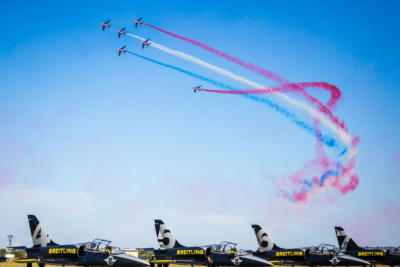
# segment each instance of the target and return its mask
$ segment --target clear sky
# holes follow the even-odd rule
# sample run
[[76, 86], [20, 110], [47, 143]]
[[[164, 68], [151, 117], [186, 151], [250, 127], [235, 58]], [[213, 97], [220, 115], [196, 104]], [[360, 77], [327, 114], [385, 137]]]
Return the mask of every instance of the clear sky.
[[[56, 242], [78, 242], [100, 237], [107, 238], [124, 247], [157, 247], [153, 219], [162, 218], [182, 244], [204, 244], [227, 240], [238, 242], [242, 248], [253, 249], [258, 245], [249, 224], [260, 223], [280, 247], [291, 247], [336, 242], [333, 227], [340, 224], [362, 245], [400, 245], [400, 200], [398, 196], [400, 181], [400, 128], [397, 121], [400, 109], [399, 1], [84, 1], [8, 1], [2, 3], [0, 47], [0, 199], [2, 206], [0, 225], [0, 247], [7, 245], [7, 234], [13, 233], [18, 244], [30, 245], [26, 214], [36, 214]], [[201, 92], [193, 94], [192, 87], [201, 84], [208, 88], [217, 88], [196, 79], [127, 54], [118, 58], [116, 49], [126, 44], [131, 51], [235, 86], [239, 84], [210, 71], [152, 48], [141, 49], [138, 41], [127, 36], [118, 40], [116, 30], [127, 25], [128, 31], [195, 56], [262, 84], [270, 85], [268, 80], [207, 52], [144, 26], [134, 29], [132, 20], [142, 16], [146, 22], [205, 43], [273, 71], [294, 82], [324, 81], [338, 86], [343, 94], [335, 111], [354, 136], [360, 136], [358, 162], [354, 172], [361, 178], [357, 189], [344, 195], [334, 193], [332, 198], [317, 197], [305, 203], [294, 203], [279, 196], [274, 180], [295, 172], [314, 157], [315, 138], [268, 106], [242, 97]], [[111, 18], [111, 29], [102, 33], [100, 23]], [[319, 99], [327, 99], [326, 94], [318, 94]]]

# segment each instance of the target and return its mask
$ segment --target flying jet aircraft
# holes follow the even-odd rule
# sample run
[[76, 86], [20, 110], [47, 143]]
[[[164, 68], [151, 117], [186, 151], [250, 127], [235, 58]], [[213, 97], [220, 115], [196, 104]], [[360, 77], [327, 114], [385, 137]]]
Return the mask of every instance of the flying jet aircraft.
[[252, 254], [263, 258], [275, 264], [290, 265], [306, 265], [310, 266], [337, 265], [341, 266], [362, 265], [369, 265], [369, 262], [364, 260], [337, 252], [332, 245], [323, 244], [317, 247], [295, 248], [286, 249], [278, 246], [274, 243], [271, 237], [267, 235], [259, 225], [251, 225], [254, 231], [259, 245], [258, 250]]
[[125, 35], [127, 33], [123, 31], [127, 28], [125, 27], [117, 31], [118, 35], [118, 37], [119, 39], [121, 35]]
[[146, 40], [142, 42], [142, 50], [145, 46], [149, 46], [150, 45], [150, 41], [149, 43], [150, 39], [146, 39]]
[[135, 26], [136, 29], [138, 27], [136, 26], [143, 24], [143, 22], [141, 20], [144, 18], [142, 17], [138, 18], [140, 19], [134, 20]]
[[126, 46], [125, 44], [124, 46], [118, 49], [118, 55], [120, 56], [122, 52], [123, 54], [127, 52], [127, 50], [126, 48], [125, 50]]
[[117, 247], [110, 246], [111, 241], [100, 239], [96, 239], [92, 242], [79, 243], [75, 244], [61, 245], [57, 244], [52, 240], [47, 232], [34, 215], [27, 215], [33, 243], [33, 247], [29, 248], [23, 246], [7, 248], [14, 250], [25, 250], [27, 254], [26, 258], [15, 259], [15, 261], [19, 263], [27, 263], [27, 267], [32, 267], [32, 263], [38, 263], [39, 267], [43, 267], [47, 264], [75, 265], [88, 266], [110, 266], [121, 267], [148, 266], [149, 264], [145, 261], [127, 254]]
[[362, 247], [358, 246], [352, 238], [348, 235], [342, 227], [336, 226], [335, 230], [338, 242], [340, 249], [345, 253], [357, 257], [361, 258], [370, 262], [375, 265], [375, 264], [396, 265], [400, 265], [400, 247], [366, 247]]
[[193, 88], [195, 94], [197, 91], [202, 91], [203, 89], [202, 90], [202, 85], [200, 85], [198, 86]]
[[103, 26], [102, 27], [103, 32], [105, 29], [106, 28], [110, 28], [111, 26], [112, 25], [108, 23], [112, 20], [107, 20], [107, 21], [103, 23], [99, 23]]
[[155, 228], [160, 249], [146, 249], [154, 252], [154, 258], [150, 261], [151, 265], [158, 264], [158, 266], [168, 267], [170, 263], [178, 264], [203, 265], [207, 265], [208, 267], [219, 266], [272, 266], [273, 264], [261, 258], [249, 254], [236, 248], [237, 244], [225, 241], [219, 244], [199, 246], [184, 246], [173, 236], [171, 232], [166, 226], [162, 220], [156, 219], [155, 222]]

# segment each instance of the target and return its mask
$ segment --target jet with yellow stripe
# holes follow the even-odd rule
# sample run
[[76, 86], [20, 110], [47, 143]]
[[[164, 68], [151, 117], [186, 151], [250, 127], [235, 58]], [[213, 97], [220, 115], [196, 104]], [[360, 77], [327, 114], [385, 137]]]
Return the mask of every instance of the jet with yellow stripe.
[[171, 232], [166, 226], [162, 220], [156, 219], [155, 222], [155, 227], [157, 238], [160, 248], [158, 249], [144, 249], [155, 253], [150, 263], [152, 267], [156, 264], [160, 267], [166, 267], [170, 264], [201, 265], [205, 265], [209, 267], [222, 266], [272, 266], [273, 264], [261, 258], [252, 255], [242, 250], [237, 249], [237, 244], [225, 241], [219, 244], [199, 246], [184, 246], [173, 236]]
[[354, 256], [364, 259], [372, 263], [373, 265], [378, 264], [388, 265], [392, 266], [396, 265], [400, 265], [400, 247], [362, 247], [358, 246], [354, 240], [350, 236], [346, 234], [345, 230], [341, 226], [336, 226], [335, 231], [340, 249], [345, 253]]
[[275, 264], [288, 265], [325, 266], [333, 265], [334, 266], [361, 266], [361, 265], [365, 266], [370, 264], [369, 262], [358, 258], [350, 256], [340, 252], [331, 245], [323, 244], [317, 247], [293, 248], [288, 249], [277, 246], [273, 241], [271, 237], [266, 234], [260, 226], [254, 224], [252, 227], [255, 233], [259, 246], [258, 250], [252, 254], [263, 258]]
[[34, 215], [28, 215], [28, 220], [32, 238], [33, 246], [29, 248], [24, 246], [14, 247], [7, 248], [11, 250], [25, 250], [27, 254], [26, 258], [15, 259], [15, 261], [19, 263], [26, 263], [28, 267], [32, 267], [32, 263], [38, 263], [39, 267], [43, 267], [47, 264], [69, 265], [90, 266], [106, 266], [125, 267], [132, 266], [136, 267], [143, 266], [147, 266], [150, 264], [145, 261], [127, 254], [117, 247], [110, 246], [111, 241], [100, 239], [95, 239], [94, 241], [74, 244], [62, 245], [56, 243], [52, 240], [47, 232]]

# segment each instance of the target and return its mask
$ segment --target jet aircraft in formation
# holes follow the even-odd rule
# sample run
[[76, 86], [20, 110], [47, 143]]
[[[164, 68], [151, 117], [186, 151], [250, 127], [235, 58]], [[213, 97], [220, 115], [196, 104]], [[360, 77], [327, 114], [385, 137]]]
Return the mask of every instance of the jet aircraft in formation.
[[[100, 23], [102, 26], [102, 28], [103, 32], [106, 28], [110, 28], [111, 26], [111, 24], [109, 24], [111, 20], [106, 20], [108, 21]], [[118, 38], [122, 37], [120, 36], [122, 35], [126, 35], [127, 32], [125, 31], [127, 27], [123, 27], [123, 28], [117, 31], [118, 35]], [[146, 39], [146, 40], [142, 42], [142, 48], [148, 47], [151, 44], [150, 39]], [[143, 24], [143, 20], [142, 22], [143, 17], [140, 18], [134, 21], [135, 25], [135, 28], [137, 28], [137, 26]], [[122, 52], [123, 53], [125, 52], [120, 50], [119, 54], [120, 56]]]
[[127, 50], [126, 48], [125, 50], [126, 46], [125, 44], [124, 46], [118, 49], [118, 55], [120, 56], [122, 52], [123, 54], [127, 52]]
[[146, 40], [142, 42], [142, 50], [145, 46], [149, 46], [150, 44], [150, 39], [146, 39]]
[[143, 24], [143, 22], [141, 20], [144, 18], [142, 17], [138, 18], [140, 19], [134, 20], [135, 26], [136, 29], [138, 27], [136, 26]]
[[336, 226], [335, 229], [336, 234], [340, 250], [345, 253], [349, 255], [363, 259], [370, 262], [375, 265], [377, 264], [381, 264], [393, 266], [396, 265], [400, 265], [400, 247], [381, 247], [362, 247], [358, 246], [354, 240], [348, 235], [342, 227]]
[[95, 239], [94, 241], [74, 244], [61, 245], [54, 242], [39, 221], [34, 215], [27, 215], [33, 243], [33, 247], [29, 248], [24, 246], [14, 247], [9, 247], [8, 250], [25, 250], [27, 254], [26, 258], [21, 258], [14, 261], [20, 263], [26, 263], [28, 267], [32, 267], [32, 263], [38, 263], [39, 267], [43, 267], [47, 264], [71, 265], [92, 266], [108, 266], [112, 265], [116, 267], [141, 266], [147, 266], [150, 264], [145, 261], [136, 257], [127, 254], [117, 247], [110, 246], [111, 241], [100, 239]]
[[195, 94], [197, 91], [202, 91], [203, 89], [202, 90], [202, 85], [200, 85], [198, 86], [193, 88]]
[[111, 20], [107, 20], [106, 22], [100, 23], [102, 26], [102, 28], [103, 32], [106, 28], [110, 28], [111, 26], [111, 24], [109, 24]]
[[122, 37], [120, 36], [122, 35], [126, 35], [125, 29], [127, 28], [125, 27], [123, 27], [123, 28], [117, 31], [118, 35], [118, 38]]

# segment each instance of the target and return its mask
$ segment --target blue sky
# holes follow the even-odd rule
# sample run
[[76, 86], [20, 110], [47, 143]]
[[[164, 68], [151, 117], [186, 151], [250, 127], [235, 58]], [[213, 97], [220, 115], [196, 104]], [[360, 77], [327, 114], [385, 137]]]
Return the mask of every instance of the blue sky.
[[[251, 222], [261, 224], [279, 245], [287, 247], [336, 242], [332, 227], [339, 223], [363, 245], [399, 245], [400, 201], [397, 196], [399, 186], [400, 128], [397, 123], [400, 97], [398, 88], [400, 73], [398, 2], [394, 1], [228, 1], [204, 1], [200, 3], [183, 1], [85, 1], [46, 2], [14, 1], [3, 5], [1, 10], [2, 24], [0, 39], [0, 170], [1, 180], [0, 197], [7, 220], [1, 222], [0, 246], [6, 246], [8, 233], [13, 233], [17, 243], [30, 244], [25, 214], [35, 213], [57, 242], [74, 242], [88, 240], [101, 236], [123, 246], [140, 247], [157, 246], [152, 219], [162, 217], [183, 244], [204, 244], [229, 239], [246, 248], [256, 248], [256, 240], [250, 227]], [[351, 133], [361, 137], [356, 173], [360, 176], [360, 185], [355, 191], [335, 198], [332, 202], [314, 200], [300, 205], [279, 198], [271, 177], [287, 175], [294, 172], [314, 156], [315, 138], [267, 106], [241, 97], [211, 94], [193, 94], [191, 87], [201, 84], [198, 80], [142, 60], [128, 54], [118, 57], [115, 49], [126, 44], [131, 51], [237, 86], [234, 82], [150, 47], [142, 50], [136, 40], [127, 38], [117, 39], [115, 30], [128, 25], [128, 30], [169, 47], [183, 51], [260, 83], [270, 83], [263, 78], [200, 49], [145, 27], [134, 30], [132, 20], [142, 16], [149, 23], [205, 43], [273, 71], [294, 82], [323, 81], [337, 85], [343, 93], [335, 114], [345, 121]], [[102, 32], [99, 22], [112, 18], [112, 31]]]

